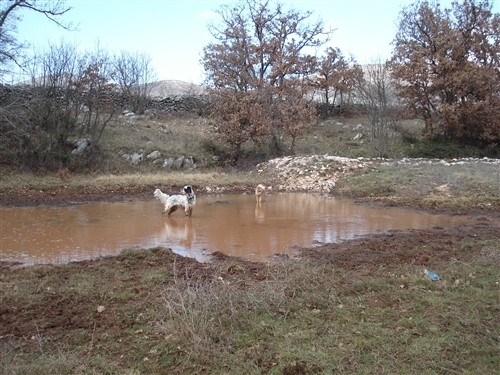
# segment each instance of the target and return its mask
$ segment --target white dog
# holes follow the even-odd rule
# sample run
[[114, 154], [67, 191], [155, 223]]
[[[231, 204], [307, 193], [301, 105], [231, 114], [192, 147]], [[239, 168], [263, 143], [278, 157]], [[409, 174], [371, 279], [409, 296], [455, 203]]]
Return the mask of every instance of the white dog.
[[196, 196], [193, 189], [191, 185], [187, 185], [183, 187], [180, 195], [170, 195], [163, 193], [160, 189], [156, 189], [154, 193], [154, 197], [160, 200], [164, 206], [164, 210], [161, 214], [167, 213], [168, 217], [169, 216], [180, 207], [183, 207], [185, 212], [186, 216], [191, 217], [193, 207], [196, 201]]

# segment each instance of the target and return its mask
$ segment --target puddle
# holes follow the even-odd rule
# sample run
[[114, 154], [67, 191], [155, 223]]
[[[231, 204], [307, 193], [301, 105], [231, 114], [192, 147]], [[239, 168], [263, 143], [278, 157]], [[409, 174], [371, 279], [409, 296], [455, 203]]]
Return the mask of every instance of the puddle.
[[160, 214], [163, 207], [158, 200], [111, 203], [97, 203], [64, 207], [46, 207], [0, 208], [1, 232], [0, 261], [19, 261], [27, 264], [50, 263], [63, 263], [117, 254], [125, 248], [146, 248], [158, 246], [168, 247], [178, 254], [195, 258], [200, 261], [209, 261], [209, 253], [217, 251], [255, 261], [264, 261], [276, 253], [293, 254], [296, 246], [313, 246], [319, 243], [337, 242], [363, 235], [395, 229], [424, 228], [435, 226], [453, 226], [466, 218], [457, 216], [437, 215], [395, 208], [376, 208], [356, 204], [350, 201], [303, 193], [271, 194], [265, 202], [257, 206], [253, 195], [235, 195], [199, 196], [191, 219], [185, 218], [181, 210], [176, 211], [170, 218]]

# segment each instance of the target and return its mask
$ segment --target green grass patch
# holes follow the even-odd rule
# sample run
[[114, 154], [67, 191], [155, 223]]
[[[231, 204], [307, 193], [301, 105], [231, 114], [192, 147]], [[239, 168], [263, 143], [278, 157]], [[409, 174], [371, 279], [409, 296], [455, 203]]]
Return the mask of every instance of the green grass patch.
[[500, 208], [500, 184], [498, 166], [494, 164], [487, 164], [481, 163], [448, 165], [421, 163], [417, 164], [401, 164], [383, 165], [376, 169], [354, 175], [340, 181], [337, 187], [339, 193], [355, 197], [381, 197], [392, 201], [397, 204], [430, 207], [451, 208], [465, 211], [472, 208], [478, 208], [490, 210], [496, 210]]

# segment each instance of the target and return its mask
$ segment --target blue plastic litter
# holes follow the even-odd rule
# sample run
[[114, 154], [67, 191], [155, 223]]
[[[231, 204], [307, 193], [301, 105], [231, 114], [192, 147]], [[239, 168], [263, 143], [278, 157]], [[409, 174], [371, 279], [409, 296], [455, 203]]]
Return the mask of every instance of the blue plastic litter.
[[424, 269], [424, 271], [427, 277], [432, 280], [440, 280], [440, 276], [437, 274], [433, 272], [426, 269]]

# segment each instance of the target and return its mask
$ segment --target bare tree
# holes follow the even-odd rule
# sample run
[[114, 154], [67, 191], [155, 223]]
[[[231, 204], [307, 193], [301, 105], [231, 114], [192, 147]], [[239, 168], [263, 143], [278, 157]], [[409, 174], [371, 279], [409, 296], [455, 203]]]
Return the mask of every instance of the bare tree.
[[139, 53], [131, 53], [123, 50], [119, 55], [115, 56], [113, 62], [115, 74], [115, 79], [120, 89], [122, 94], [133, 112], [140, 114], [144, 113], [146, 103], [148, 99], [151, 89], [151, 84], [155, 81], [156, 77], [151, 64], [151, 58], [145, 54]]
[[71, 8], [65, 6], [65, 0], [42, 1], [32, 0], [13, 0], [9, 1], [4, 1], [0, 2], [0, 75], [6, 72], [8, 63], [13, 63], [19, 66], [22, 66], [21, 57], [25, 45], [16, 38], [17, 25], [21, 20], [21, 16], [19, 13], [23, 10], [27, 10], [39, 13], [63, 28], [68, 29], [71, 27], [59, 21], [59, 18], [69, 11]]
[[[295, 10], [285, 10], [281, 4], [271, 5], [270, 1], [248, 0], [237, 3], [234, 7], [225, 6], [218, 12], [222, 20], [220, 25], [210, 27], [210, 31], [216, 41], [205, 47], [202, 60], [207, 78], [207, 83], [219, 104], [215, 106], [214, 116], [217, 120], [217, 132], [222, 140], [230, 144], [235, 139], [239, 140], [234, 149], [236, 159], [243, 143], [250, 139], [256, 143], [262, 143], [264, 139], [268, 139], [273, 151], [279, 153], [283, 151], [283, 139], [288, 136], [292, 140], [290, 148], [292, 152], [295, 139], [305, 132], [311, 124], [313, 107], [304, 96], [304, 86], [310, 82], [304, 79], [314, 71], [315, 59], [307, 53], [312, 48], [320, 46], [327, 41], [329, 33], [325, 31], [322, 22], [309, 23], [310, 12], [302, 13]], [[288, 122], [292, 118], [293, 124]]]
[[416, 115], [426, 121], [425, 133], [430, 137], [438, 136], [456, 140], [486, 144], [494, 144], [500, 141], [500, 15], [492, 13], [492, 6], [489, 0], [465, 0], [452, 2], [452, 9], [441, 9], [438, 2], [418, 1], [400, 13], [399, 30], [396, 36], [392, 60], [392, 69], [399, 84], [399, 92], [408, 108]]
[[[77, 162], [79, 166], [92, 166], [99, 154], [99, 142], [106, 127], [118, 109], [114, 99], [115, 87], [110, 81], [112, 73], [110, 59], [104, 51], [97, 49], [93, 52], [82, 55], [78, 53], [75, 46], [62, 43], [58, 45], [50, 45], [47, 51], [35, 56], [30, 67], [31, 85], [13, 87], [3, 96], [0, 104], [3, 114], [0, 118], [0, 139], [2, 144], [10, 145], [9, 149], [2, 150], [2, 156], [7, 155], [10, 161], [28, 168], [57, 169], [63, 167], [73, 167], [72, 163]], [[76, 140], [84, 140], [89, 146], [84, 154], [76, 160], [73, 152]]]
[[358, 99], [363, 109], [362, 113], [368, 116], [370, 127], [371, 142], [378, 157], [388, 157], [390, 145], [392, 140], [391, 136], [396, 128], [398, 117], [398, 110], [400, 105], [395, 93], [395, 86], [391, 77], [389, 65], [380, 61], [364, 66], [364, 75], [357, 85]]
[[71, 83], [76, 90], [76, 94], [79, 99], [83, 103], [82, 112], [79, 116], [82, 125], [79, 130], [80, 136], [84, 136], [88, 137], [94, 150], [97, 147], [104, 131], [120, 108], [120, 103], [116, 103], [116, 86], [112, 81], [115, 74], [110, 56], [103, 50], [98, 45], [94, 51], [83, 56], [80, 61], [78, 75], [77, 79]]

